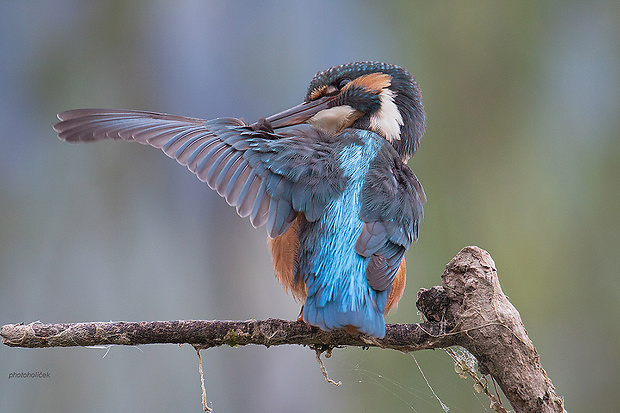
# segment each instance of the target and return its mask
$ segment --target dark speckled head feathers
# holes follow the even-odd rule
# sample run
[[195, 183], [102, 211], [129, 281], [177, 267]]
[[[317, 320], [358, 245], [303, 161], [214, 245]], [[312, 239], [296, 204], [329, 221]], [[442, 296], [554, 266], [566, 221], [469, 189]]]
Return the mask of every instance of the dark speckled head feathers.
[[339, 95], [335, 105], [347, 105], [358, 111], [359, 116], [349, 127], [372, 130], [390, 141], [401, 157], [406, 160], [414, 154], [424, 133], [426, 123], [420, 88], [411, 74], [399, 66], [378, 62], [367, 62], [352, 63], [336, 66], [316, 74], [309, 85], [305, 100], [309, 102], [327, 95]]

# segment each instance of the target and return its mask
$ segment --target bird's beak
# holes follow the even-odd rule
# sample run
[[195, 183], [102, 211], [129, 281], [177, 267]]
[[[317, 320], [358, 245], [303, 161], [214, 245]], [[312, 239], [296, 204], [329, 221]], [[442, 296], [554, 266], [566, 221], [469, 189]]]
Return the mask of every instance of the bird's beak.
[[337, 96], [325, 96], [314, 100], [306, 102], [271, 116], [266, 119], [274, 129], [301, 124], [306, 122], [320, 111], [333, 107], [336, 97]]

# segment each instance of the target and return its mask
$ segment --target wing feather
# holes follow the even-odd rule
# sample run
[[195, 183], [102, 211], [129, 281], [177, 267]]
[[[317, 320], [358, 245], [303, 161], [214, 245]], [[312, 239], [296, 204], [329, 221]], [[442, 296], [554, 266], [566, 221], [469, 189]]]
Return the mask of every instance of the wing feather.
[[424, 192], [415, 174], [403, 163], [391, 145], [384, 145], [371, 164], [361, 194], [361, 206], [360, 217], [364, 222], [361, 233], [356, 241], [355, 250], [361, 255], [370, 258], [366, 271], [367, 280], [372, 288], [381, 291], [390, 288], [398, 271], [405, 252], [417, 238], [419, 225], [423, 218]]
[[175, 159], [221, 195], [243, 217], [249, 216], [252, 224], [257, 227], [267, 224], [267, 231], [270, 237], [277, 237], [288, 230], [300, 211], [311, 221], [319, 218], [328, 202], [344, 190], [346, 179], [339, 168], [329, 141], [319, 139], [316, 132], [305, 135], [299, 130], [296, 134], [280, 135], [264, 129], [256, 130], [241, 120], [233, 118], [207, 120], [151, 112], [101, 109], [79, 109], [59, 113], [59, 121], [54, 127], [60, 139], [71, 142], [87, 142], [107, 139], [133, 141], [159, 148], [168, 156]]

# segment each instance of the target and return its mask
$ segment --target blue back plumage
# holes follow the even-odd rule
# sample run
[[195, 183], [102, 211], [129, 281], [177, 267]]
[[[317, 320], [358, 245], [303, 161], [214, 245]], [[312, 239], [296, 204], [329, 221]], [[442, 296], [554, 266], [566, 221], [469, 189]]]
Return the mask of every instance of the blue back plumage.
[[349, 180], [349, 184], [342, 194], [328, 203], [325, 208], [322, 219], [312, 222], [305, 222], [299, 232], [300, 240], [299, 268], [309, 289], [304, 308], [304, 319], [309, 323], [329, 330], [354, 325], [360, 332], [382, 338], [385, 334], [384, 312], [388, 291], [377, 291], [370, 287], [366, 277], [366, 271], [370, 258], [362, 256], [355, 251], [355, 242], [362, 230], [363, 222], [360, 218], [360, 196], [370, 164], [384, 141], [372, 132], [356, 130], [343, 133], [353, 135], [356, 139], [350, 140], [344, 135], [341, 140], [349, 143], [340, 150], [337, 157], [344, 174]]

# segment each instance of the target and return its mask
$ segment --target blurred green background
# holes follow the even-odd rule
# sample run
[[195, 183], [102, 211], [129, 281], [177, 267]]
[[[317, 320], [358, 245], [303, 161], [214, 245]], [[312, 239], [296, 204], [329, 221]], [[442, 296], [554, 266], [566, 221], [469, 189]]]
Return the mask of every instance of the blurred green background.
[[[388, 322], [418, 322], [415, 306], [417, 289], [438, 284], [445, 265], [464, 245], [477, 245], [488, 250], [496, 262], [503, 288], [521, 314], [545, 368], [570, 411], [615, 412], [619, 403], [620, 284], [617, 259], [620, 252], [620, 1], [565, 2], [271, 1], [241, 2], [59, 1], [0, 2], [0, 324], [35, 321], [58, 322], [123, 320], [295, 318], [299, 309], [274, 279], [262, 229], [255, 230], [193, 175], [158, 151], [135, 144], [115, 142], [74, 146], [58, 141], [52, 129], [56, 113], [70, 108], [101, 107], [151, 110], [205, 118], [236, 116], [252, 121], [299, 103], [314, 72], [338, 64], [359, 60], [380, 60], [402, 65], [412, 72], [422, 87], [428, 119], [427, 135], [410, 165], [424, 185], [428, 200], [419, 242], [408, 252], [408, 287], [397, 311]], [[325, 362], [332, 378], [345, 383], [339, 389], [325, 383], [310, 349], [293, 346], [267, 349], [259, 347], [213, 349], [202, 353], [208, 399], [217, 412], [442, 412], [411, 357], [393, 351], [344, 349]], [[200, 384], [195, 353], [190, 346], [123, 348], [16, 349], [0, 346], [0, 409], [4, 412], [39, 411], [200, 411]], [[489, 411], [489, 401], [473, 392], [472, 382], [460, 379], [443, 350], [415, 353], [432, 387], [451, 412]], [[49, 371], [50, 379], [7, 379], [10, 372]]]

